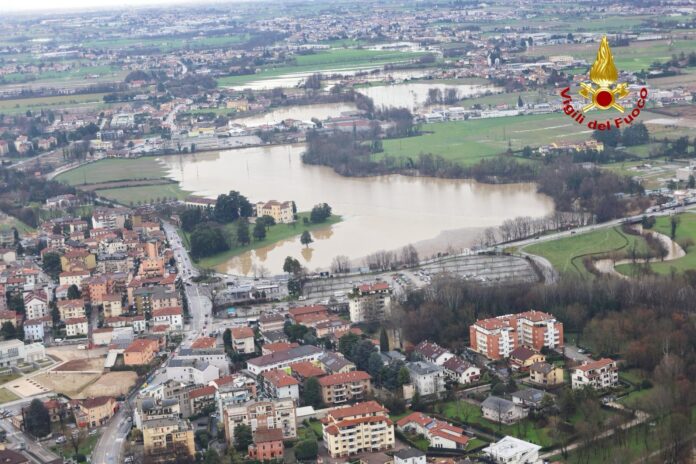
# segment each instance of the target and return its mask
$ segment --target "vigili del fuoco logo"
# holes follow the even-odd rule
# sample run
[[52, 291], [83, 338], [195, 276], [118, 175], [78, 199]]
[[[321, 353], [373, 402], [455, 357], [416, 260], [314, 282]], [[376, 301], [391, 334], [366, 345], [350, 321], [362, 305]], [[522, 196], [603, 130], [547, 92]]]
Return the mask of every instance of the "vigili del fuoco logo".
[[630, 112], [626, 114], [626, 109], [620, 102], [630, 94], [626, 83], [616, 84], [618, 73], [606, 35], [601, 40], [596, 59], [590, 70], [589, 76], [592, 83], [581, 83], [580, 95], [588, 102], [580, 109], [574, 108], [569, 86], [563, 89], [560, 94], [563, 98], [563, 112], [579, 124], [585, 124], [586, 114], [595, 110], [603, 111], [613, 109], [626, 115], [617, 118], [601, 121], [594, 119], [587, 122], [587, 127], [593, 130], [610, 130], [614, 128], [618, 129], [624, 125], [630, 125], [639, 115], [645, 104], [648, 94], [647, 88], [642, 87], [639, 92], [639, 98]]

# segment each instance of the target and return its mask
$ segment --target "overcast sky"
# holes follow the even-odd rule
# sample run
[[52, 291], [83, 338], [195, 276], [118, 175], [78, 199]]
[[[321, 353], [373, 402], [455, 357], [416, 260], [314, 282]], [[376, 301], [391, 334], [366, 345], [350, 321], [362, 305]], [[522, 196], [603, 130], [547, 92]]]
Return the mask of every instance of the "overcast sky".
[[[0, 15], [2, 11], [42, 11], [62, 9], [86, 9], [109, 8], [129, 6], [143, 6], [182, 3], [203, 3], [203, 0], [22, 0], [18, 1], [10, 0], [0, 0]], [[213, 3], [221, 0], [205, 0], [205, 3]]]

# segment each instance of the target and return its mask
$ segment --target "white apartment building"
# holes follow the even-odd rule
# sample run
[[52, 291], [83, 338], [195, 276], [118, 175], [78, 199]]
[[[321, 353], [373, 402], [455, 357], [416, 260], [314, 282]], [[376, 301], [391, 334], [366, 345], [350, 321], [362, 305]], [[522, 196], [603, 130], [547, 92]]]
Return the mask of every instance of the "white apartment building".
[[608, 358], [603, 358], [599, 360], [587, 362], [574, 368], [571, 375], [572, 389], [580, 389], [588, 387], [599, 390], [613, 387], [618, 384], [618, 369], [616, 361]]
[[349, 307], [350, 319], [352, 323], [379, 321], [383, 320], [389, 316], [389, 312], [391, 300], [391, 290], [387, 282], [376, 282], [372, 284], [364, 284], [357, 287], [349, 297]]
[[429, 362], [422, 361], [407, 363], [406, 366], [409, 372], [412, 384], [416, 390], [421, 396], [432, 395], [438, 395], [445, 391], [445, 372], [443, 367]]
[[261, 426], [271, 429], [282, 429], [284, 439], [291, 439], [297, 437], [296, 411], [295, 402], [291, 399], [282, 399], [280, 400], [252, 402], [239, 405], [229, 404], [224, 407], [222, 420], [224, 426], [226, 439], [229, 444], [234, 443], [234, 430], [237, 425], [243, 424], [249, 426], [254, 433], [258, 427]]

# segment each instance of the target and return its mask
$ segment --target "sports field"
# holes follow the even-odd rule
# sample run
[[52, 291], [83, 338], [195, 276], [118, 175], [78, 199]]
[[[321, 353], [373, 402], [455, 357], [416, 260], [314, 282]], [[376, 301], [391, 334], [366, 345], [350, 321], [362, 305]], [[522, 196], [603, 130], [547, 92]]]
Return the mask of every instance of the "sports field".
[[405, 138], [383, 140], [384, 153], [376, 156], [388, 155], [398, 158], [414, 158], [423, 152], [441, 156], [446, 159], [468, 165], [475, 164], [481, 160], [507, 152], [509, 146], [514, 150], [519, 150], [527, 146], [536, 147], [556, 141], [578, 141], [587, 140], [590, 135], [589, 131], [569, 120], [560, 113], [553, 114], [518, 116], [462, 121], [453, 121], [423, 125], [424, 135]]
[[623, 251], [630, 250], [635, 243], [637, 250], [643, 252], [646, 248], [645, 240], [640, 237], [625, 234], [617, 227], [612, 227], [550, 241], [530, 245], [524, 248], [525, 252], [545, 257], [560, 274], [570, 274], [589, 278], [590, 274], [585, 268], [582, 261], [583, 257], [590, 255], [594, 256], [615, 251]]

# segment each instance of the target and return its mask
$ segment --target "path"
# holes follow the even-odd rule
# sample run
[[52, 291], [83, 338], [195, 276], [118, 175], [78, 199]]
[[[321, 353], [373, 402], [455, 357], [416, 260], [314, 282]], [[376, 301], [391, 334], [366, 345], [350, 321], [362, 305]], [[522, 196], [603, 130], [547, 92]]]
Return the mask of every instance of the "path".
[[[641, 235], [650, 235], [659, 240], [668, 251], [667, 255], [662, 261], [670, 261], [683, 258], [686, 254], [682, 247], [665, 235], [654, 231], [644, 231], [641, 226], [640, 231]], [[603, 259], [595, 261], [594, 265], [597, 270], [601, 273], [610, 275], [624, 279], [628, 279], [629, 277], [616, 271], [616, 266], [623, 264], [638, 263], [646, 263], [646, 259], [641, 258], [634, 261], [630, 259], [615, 260], [607, 259]], [[651, 261], [656, 262], [657, 258]]]

